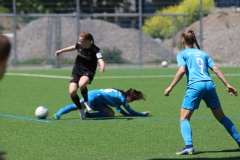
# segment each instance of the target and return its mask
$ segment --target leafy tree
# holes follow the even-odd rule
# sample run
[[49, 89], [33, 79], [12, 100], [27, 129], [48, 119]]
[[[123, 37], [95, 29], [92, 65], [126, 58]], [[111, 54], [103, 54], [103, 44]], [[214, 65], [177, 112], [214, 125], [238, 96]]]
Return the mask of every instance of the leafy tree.
[[[145, 20], [144, 24], [142, 28], [143, 32], [155, 38], [161, 38], [163, 39], [170, 38], [172, 34], [172, 32], [174, 25], [174, 18], [170, 16], [169, 17], [165, 16], [154, 16]], [[177, 14], [184, 13], [186, 14], [186, 24], [187, 26], [199, 19], [199, 15], [200, 1], [198, 0], [184, 0], [178, 5], [168, 6], [168, 7], [161, 10], [157, 10], [156, 13], [163, 14], [168, 14], [173, 13]], [[205, 16], [211, 12], [214, 8], [215, 7], [214, 0], [202, 0], [203, 7], [203, 15]], [[177, 17], [176, 22], [176, 30], [178, 31], [182, 29], [183, 19], [183, 17]]]
[[[76, 11], [76, 0], [51, 0], [53, 1], [45, 0], [16, 0], [17, 10], [18, 13], [72, 13]], [[105, 12], [110, 13], [114, 13], [116, 7], [121, 7], [121, 4], [125, 3], [124, 2], [124, 0], [96, 0], [94, 4], [94, 0], [80, 0], [80, 8], [82, 12], [87, 13], [101, 13]], [[0, 6], [7, 8], [12, 11], [12, 0], [8, 0], [7, 4], [5, 0], [0, 0]]]

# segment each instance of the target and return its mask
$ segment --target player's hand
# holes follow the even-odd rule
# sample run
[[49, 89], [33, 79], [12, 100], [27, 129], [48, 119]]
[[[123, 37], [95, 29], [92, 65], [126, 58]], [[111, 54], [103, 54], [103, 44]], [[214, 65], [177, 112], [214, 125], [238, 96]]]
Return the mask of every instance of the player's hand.
[[148, 116], [150, 113], [150, 111], [145, 111], [146, 116]]
[[55, 56], [57, 56], [63, 52], [60, 50], [58, 50], [55, 52]]
[[172, 87], [170, 85], [166, 90], [165, 88], [164, 94], [165, 96], [169, 96], [170, 91], [171, 93]]
[[227, 85], [226, 88], [230, 95], [235, 94], [233, 95], [238, 96], [237, 90], [233, 87], [231, 85]]
[[99, 70], [101, 73], [104, 73], [104, 67], [101, 67], [100, 65]]

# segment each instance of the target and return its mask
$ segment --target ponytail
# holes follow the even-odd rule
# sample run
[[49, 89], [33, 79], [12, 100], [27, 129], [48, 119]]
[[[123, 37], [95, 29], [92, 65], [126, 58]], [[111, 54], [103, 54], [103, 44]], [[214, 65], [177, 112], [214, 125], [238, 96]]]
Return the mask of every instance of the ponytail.
[[141, 91], [137, 91], [137, 90], [131, 88], [125, 92], [125, 91], [118, 89], [113, 88], [116, 90], [117, 90], [123, 94], [126, 98], [129, 97], [134, 101], [135, 100], [141, 100], [141, 99], [145, 100], [145, 96]]
[[187, 45], [189, 45], [193, 46], [195, 44], [199, 50], [200, 48], [200, 47], [197, 41], [194, 31], [191, 29], [189, 29], [189, 30], [182, 33], [182, 39], [183, 37]]
[[190, 32], [192, 34], [194, 41], [194, 42], [198, 49], [200, 49], [200, 47], [197, 41], [194, 31], [191, 29], [187, 32]]
[[92, 41], [91, 42], [91, 44], [94, 44], [94, 39], [92, 35], [93, 34], [91, 34], [88, 32], [83, 32], [79, 35], [85, 39]]

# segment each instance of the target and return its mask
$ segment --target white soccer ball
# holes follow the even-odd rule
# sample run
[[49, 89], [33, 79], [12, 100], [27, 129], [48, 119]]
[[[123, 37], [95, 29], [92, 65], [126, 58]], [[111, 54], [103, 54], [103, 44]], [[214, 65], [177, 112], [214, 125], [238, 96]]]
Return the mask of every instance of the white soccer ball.
[[161, 66], [163, 67], [167, 67], [168, 66], [168, 62], [166, 61], [162, 61]]
[[40, 119], [46, 119], [48, 115], [48, 109], [44, 106], [39, 106], [35, 111], [35, 116]]

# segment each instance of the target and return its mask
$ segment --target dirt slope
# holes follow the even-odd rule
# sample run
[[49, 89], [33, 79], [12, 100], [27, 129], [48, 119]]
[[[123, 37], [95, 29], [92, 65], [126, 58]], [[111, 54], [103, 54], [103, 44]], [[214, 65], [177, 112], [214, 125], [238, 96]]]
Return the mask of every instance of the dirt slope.
[[[203, 18], [203, 50], [209, 54], [217, 64], [221, 65], [232, 66], [240, 66], [240, 13], [235, 12], [235, 10], [229, 8], [227, 9], [222, 9], [216, 8], [213, 12], [206, 17]], [[193, 29], [199, 41], [200, 26], [200, 22], [198, 21], [187, 27], [187, 29]], [[172, 42], [172, 38], [163, 42], [163, 45], [171, 49]], [[175, 35], [175, 39], [178, 44], [181, 37], [181, 32]], [[176, 55], [181, 49], [174, 47], [174, 54]]]

